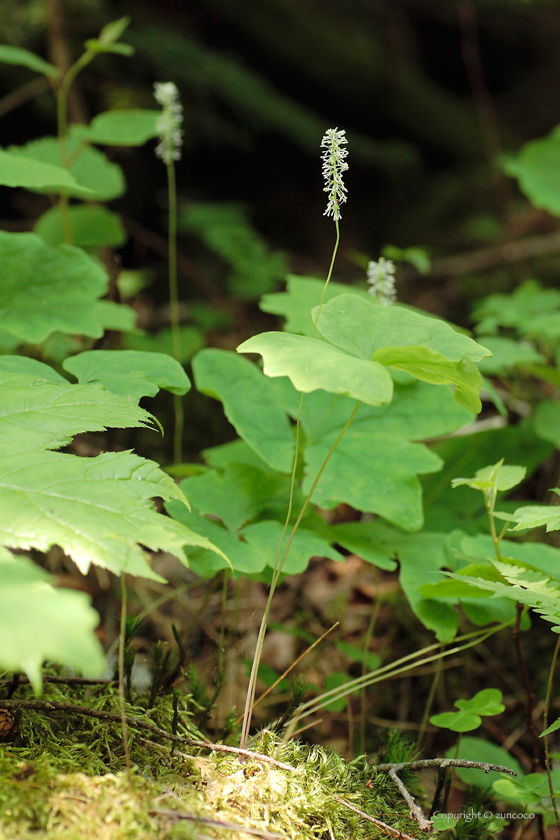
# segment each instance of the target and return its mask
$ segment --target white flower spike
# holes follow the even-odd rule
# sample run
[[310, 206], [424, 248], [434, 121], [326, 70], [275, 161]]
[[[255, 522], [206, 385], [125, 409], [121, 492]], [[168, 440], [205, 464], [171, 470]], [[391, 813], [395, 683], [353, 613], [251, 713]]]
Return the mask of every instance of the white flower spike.
[[383, 305], [388, 305], [392, 303], [396, 300], [395, 278], [395, 267], [393, 261], [380, 257], [378, 262], [370, 261], [367, 270], [367, 282], [370, 284], [369, 293], [379, 301]]
[[335, 222], [341, 218], [340, 207], [347, 199], [346, 191], [341, 174], [349, 168], [345, 161], [348, 151], [342, 147], [347, 143], [344, 130], [336, 128], [327, 130], [321, 142], [323, 167], [322, 171], [325, 183], [324, 191], [329, 194], [328, 204], [324, 215], [332, 215]]
[[181, 126], [183, 120], [182, 109], [179, 99], [179, 92], [174, 82], [161, 83], [157, 81], [154, 85], [154, 96], [163, 109], [156, 125], [160, 140], [155, 152], [167, 165], [181, 158], [181, 150], [183, 133]]

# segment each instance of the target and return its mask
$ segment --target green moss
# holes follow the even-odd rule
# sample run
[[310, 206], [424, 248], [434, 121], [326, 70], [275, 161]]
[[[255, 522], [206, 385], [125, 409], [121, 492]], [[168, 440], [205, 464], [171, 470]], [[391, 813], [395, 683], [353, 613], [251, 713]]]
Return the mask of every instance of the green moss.
[[[119, 723], [55, 711], [23, 710], [14, 742], [0, 745], [0, 840], [122, 840], [176, 840], [201, 834], [195, 823], [168, 815], [173, 811], [278, 833], [300, 840], [327, 838], [363, 840], [387, 835], [336, 800], [337, 796], [398, 830], [414, 834], [417, 830], [398, 791], [385, 774], [376, 775], [364, 760], [349, 764], [337, 752], [292, 741], [285, 743], [272, 733], [264, 730], [250, 748], [294, 768], [289, 770], [251, 758], [241, 762], [238, 756], [181, 746], [172, 753], [167, 742], [155, 743], [158, 737], [130, 731], [131, 758], [136, 768], [129, 777], [125, 771]], [[79, 704], [118, 713], [118, 699], [112, 686], [77, 688], [47, 683], [42, 700]], [[131, 716], [138, 715], [169, 731], [173, 715], [172, 698], [162, 696], [151, 710], [144, 709], [141, 697], [126, 712]], [[177, 734], [203, 737], [192, 727], [189, 695], [180, 695], [181, 722]], [[205, 824], [203, 836], [244, 840], [247, 835]], [[17, 699], [31, 695], [27, 687], [18, 688]]]

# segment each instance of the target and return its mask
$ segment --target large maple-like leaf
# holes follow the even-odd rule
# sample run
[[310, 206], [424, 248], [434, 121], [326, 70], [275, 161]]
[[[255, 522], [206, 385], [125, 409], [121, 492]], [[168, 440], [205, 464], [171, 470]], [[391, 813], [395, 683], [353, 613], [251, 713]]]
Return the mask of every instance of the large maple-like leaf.
[[[99, 299], [106, 293], [109, 278], [101, 266], [80, 249], [65, 244], [55, 248], [49, 246], [35, 233], [11, 233], [0, 231], [0, 261], [2, 268], [0, 279], [0, 328], [24, 342], [41, 343], [54, 331], [100, 338], [107, 323], [108, 307], [119, 312], [130, 312], [130, 308]], [[123, 323], [118, 328], [125, 328]]]
[[74, 435], [86, 431], [103, 431], [110, 427], [119, 428], [150, 425], [153, 419], [150, 414], [123, 397], [116, 395], [98, 383], [71, 384], [60, 378], [60, 382], [56, 382], [25, 373], [1, 369], [20, 360], [31, 370], [39, 362], [23, 357], [0, 356], [0, 455], [14, 455], [19, 452], [41, 449], [54, 449], [68, 444]]
[[0, 509], [4, 513], [0, 522], [0, 543], [13, 548], [46, 550], [55, 543], [72, 557], [82, 572], [86, 573], [91, 563], [104, 567], [117, 574], [126, 573], [162, 580], [148, 565], [143, 546], [155, 551], [165, 549], [187, 563], [183, 547], [187, 545], [199, 546], [220, 552], [204, 537], [196, 534], [186, 526], [156, 512], [150, 502], [151, 498], [176, 499], [186, 503], [184, 495], [174, 482], [152, 462], [128, 452], [105, 453], [93, 458], [80, 458], [62, 453], [33, 451], [0, 458]]
[[64, 589], [55, 589], [51, 584], [49, 575], [24, 557], [15, 557], [6, 549], [0, 546], [0, 634], [2, 638], [0, 649], [0, 669], [24, 670], [31, 682], [36, 693], [41, 691], [41, 666], [44, 659], [56, 659], [88, 673], [101, 673], [104, 667], [105, 660], [102, 650], [93, 632], [99, 620], [97, 613], [91, 608], [89, 597], [83, 593]]

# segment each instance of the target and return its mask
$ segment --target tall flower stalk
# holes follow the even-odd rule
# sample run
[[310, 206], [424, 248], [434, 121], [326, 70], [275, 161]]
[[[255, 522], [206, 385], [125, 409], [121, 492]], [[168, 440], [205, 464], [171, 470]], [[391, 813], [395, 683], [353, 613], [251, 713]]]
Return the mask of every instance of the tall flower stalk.
[[[177, 275], [177, 197], [174, 161], [180, 160], [183, 132], [181, 128], [183, 118], [178, 89], [173, 82], [162, 83], [156, 82], [154, 86], [154, 96], [163, 109], [157, 123], [159, 142], [155, 150], [156, 154], [166, 165], [168, 185], [168, 254], [169, 276], [170, 314], [173, 356], [181, 364], [181, 346]], [[184, 417], [182, 399], [180, 395], [174, 395], [175, 426], [174, 433], [174, 463], [180, 463], [182, 459], [182, 444]]]
[[[300, 420], [304, 397], [302, 392], [300, 399], [296, 422], [296, 431], [295, 452], [287, 513], [276, 556], [269, 593], [259, 631], [246, 698], [240, 742], [240, 747], [245, 748], [247, 744], [255, 695], [257, 677], [272, 600], [286, 559], [292, 542], [298, 527], [311, 500], [312, 495], [332, 454], [354, 417], [361, 403], [359, 401], [326, 457], [314, 481], [291, 531], [283, 551], [282, 548], [292, 513], [297, 467], [299, 458]], [[322, 170], [325, 183], [324, 190], [329, 196], [325, 215], [332, 215], [336, 228], [336, 238], [330, 265], [313, 328], [314, 338], [326, 290], [331, 277], [339, 243], [339, 235], [340, 205], [345, 202], [347, 191], [341, 174], [349, 168], [345, 160], [348, 153], [344, 146], [347, 142], [344, 130], [328, 129], [321, 142], [322, 154]]]

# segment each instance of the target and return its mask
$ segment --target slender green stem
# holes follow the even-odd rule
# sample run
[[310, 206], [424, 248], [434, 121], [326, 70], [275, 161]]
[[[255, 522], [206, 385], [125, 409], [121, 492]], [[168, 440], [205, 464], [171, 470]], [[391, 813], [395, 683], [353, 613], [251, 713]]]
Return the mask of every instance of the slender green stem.
[[[560, 649], [560, 637], [559, 635], [554, 651], [548, 678], [547, 691], [544, 712], [544, 725], [545, 731], [548, 727], [548, 718], [553, 682], [553, 677], [557, 659]], [[558, 829], [560, 830], [560, 817], [557, 806], [551, 775], [551, 767], [548, 743], [548, 735], [544, 735], [545, 763], [549, 790], [556, 821]]]
[[[170, 315], [173, 355], [177, 362], [181, 363], [181, 346], [178, 291], [177, 270], [177, 197], [174, 161], [167, 163], [168, 191], [168, 254], [169, 276]], [[174, 433], [174, 463], [182, 463], [182, 445], [184, 418], [182, 396], [174, 395], [175, 428]]]
[[[67, 117], [67, 99], [69, 90], [78, 73], [96, 56], [94, 52], [86, 51], [70, 68], [60, 83], [56, 96], [57, 102], [57, 115], [59, 148], [60, 166], [68, 168], [67, 149], [68, 122]], [[64, 242], [71, 245], [72, 239], [72, 233], [68, 211], [69, 201], [68, 193], [65, 188], [61, 188], [59, 205], [62, 221]]]
[[[301, 719], [319, 711], [322, 707], [346, 696], [365, 687], [390, 678], [415, 668], [461, 652], [485, 640], [514, 622], [509, 621], [488, 629], [478, 630], [462, 636], [455, 639], [455, 645], [442, 651], [440, 643], [436, 643], [406, 656], [396, 661], [326, 692], [302, 704], [297, 715], [292, 722], [293, 728]], [[438, 649], [438, 653], [421, 659], [419, 658]]]
[[[377, 595], [374, 608], [365, 634], [363, 646], [361, 674], [363, 677], [367, 672], [367, 657], [371, 640], [380, 609], [381, 605], [381, 600], [379, 594], [379, 585]], [[366, 706], [367, 694], [365, 686], [361, 691], [360, 704], [360, 753], [366, 753], [365, 741], [366, 719]], [[374, 572], [376, 584], [379, 584], [379, 579], [375, 567]]]
[[314, 339], [317, 328], [318, 321], [320, 316], [327, 288], [331, 278], [334, 265], [339, 245], [340, 237], [339, 225], [338, 220], [335, 219], [336, 238], [332, 256], [330, 265], [326, 280], [323, 289], [317, 313], [314, 323], [312, 336]]
[[[416, 744], [417, 749], [420, 749], [423, 739], [438, 683], [441, 675], [443, 663], [443, 659], [439, 659], [436, 668], [430, 689], [429, 695], [427, 699], [424, 711]], [[442, 651], [444, 650], [444, 646], [442, 644]]]
[[126, 577], [124, 573], [121, 574], [121, 611], [120, 630], [118, 660], [118, 680], [119, 702], [121, 721], [122, 737], [127, 773], [130, 774], [131, 770], [131, 765], [125, 699], [124, 674], [124, 660], [127, 608], [127, 596]]
[[221, 612], [221, 620], [218, 655], [218, 672], [223, 670], [225, 629], [226, 627], [226, 616], [227, 600], [229, 577], [229, 572], [226, 568], [223, 573], [222, 597]]
[[[259, 631], [246, 698], [240, 743], [242, 747], [247, 743], [255, 694], [257, 677], [272, 599], [291, 543], [306, 507], [331, 453], [329, 453], [324, 463], [296, 522], [281, 560], [279, 560], [285, 535], [288, 527], [292, 512], [300, 445], [300, 420], [304, 397], [302, 392], [300, 399], [296, 421], [295, 450], [291, 479], [288, 508], [275, 559], [270, 589]], [[314, 338], [327, 287], [331, 278], [340, 240], [339, 221], [335, 219], [336, 238], [328, 274], [324, 285], [316, 317], [314, 322], [312, 337]], [[339, 438], [341, 437], [348, 426], [345, 426]], [[360, 403], [359, 402], [351, 418], [352, 419]]]
[[333, 453], [353, 419], [361, 404], [360, 400], [356, 405], [351, 415], [330, 449], [315, 478], [292, 529], [278, 567], [273, 574], [269, 594], [260, 626], [247, 694], [240, 743], [242, 749], [247, 744], [254, 698], [259, 663], [267, 627], [268, 618], [273, 597], [281, 572], [294, 537], [312, 497], [314, 491]]

